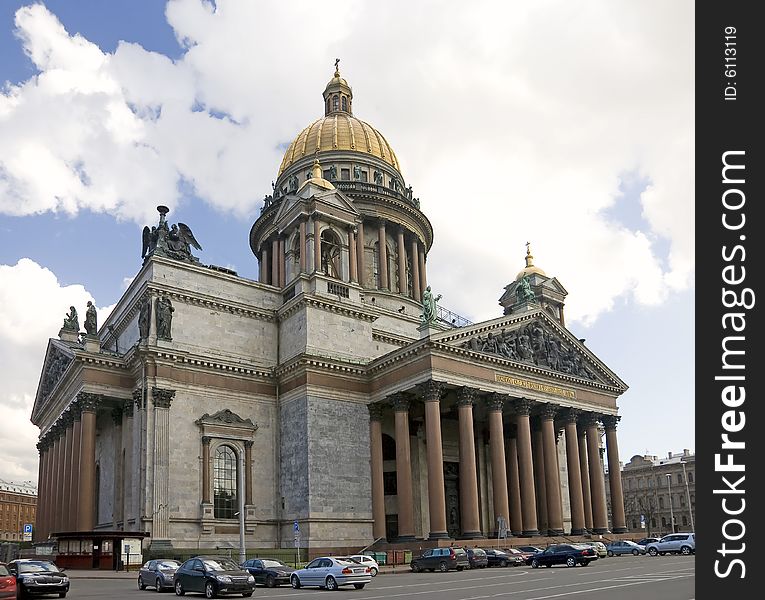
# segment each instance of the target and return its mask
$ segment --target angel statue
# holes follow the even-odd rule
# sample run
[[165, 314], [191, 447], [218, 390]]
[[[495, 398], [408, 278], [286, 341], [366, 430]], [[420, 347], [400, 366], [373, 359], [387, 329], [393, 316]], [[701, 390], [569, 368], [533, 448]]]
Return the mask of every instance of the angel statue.
[[160, 214], [160, 221], [158, 225], [151, 228], [145, 225], [142, 235], [142, 257], [144, 261], [153, 255], [161, 256], [187, 262], [198, 262], [197, 258], [191, 254], [191, 247], [202, 250], [201, 246], [194, 236], [190, 228], [184, 223], [173, 224], [170, 228], [164, 218], [169, 210], [166, 206], [158, 207]]

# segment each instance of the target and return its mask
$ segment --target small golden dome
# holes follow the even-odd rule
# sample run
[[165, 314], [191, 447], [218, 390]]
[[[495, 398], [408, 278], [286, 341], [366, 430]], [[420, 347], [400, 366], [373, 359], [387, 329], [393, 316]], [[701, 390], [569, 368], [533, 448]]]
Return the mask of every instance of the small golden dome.
[[528, 242], [526, 243], [527, 251], [525, 259], [526, 263], [526, 267], [518, 273], [515, 279], [517, 281], [521, 280], [524, 277], [533, 274], [538, 274], [546, 277], [546, 273], [540, 268], [533, 265], [533, 256], [530, 250], [530, 243]]

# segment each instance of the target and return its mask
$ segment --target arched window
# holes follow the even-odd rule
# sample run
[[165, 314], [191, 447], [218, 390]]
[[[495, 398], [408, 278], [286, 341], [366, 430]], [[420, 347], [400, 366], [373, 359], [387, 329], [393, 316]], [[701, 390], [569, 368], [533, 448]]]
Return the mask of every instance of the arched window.
[[677, 482], [678, 484], [682, 484], [683, 482], [683, 477], [681, 473], [678, 473], [677, 476]]
[[344, 111], [348, 111], [347, 98], [346, 96], [342, 96], [342, 110]]
[[321, 233], [321, 271], [331, 277], [341, 279], [341, 247], [340, 242], [335, 233], [331, 229], [327, 229]]
[[237, 465], [237, 457], [235, 452], [229, 445], [221, 445], [215, 450], [214, 465], [214, 518], [235, 518], [235, 514], [238, 510]]
[[[301, 253], [300, 236], [296, 235], [293, 243], [292, 250], [293, 259], [295, 266], [299, 265]], [[296, 270], [297, 272], [297, 267]]]
[[333, 105], [333, 110], [336, 111], [339, 109], [339, 99], [337, 95], [334, 95], [332, 99]]

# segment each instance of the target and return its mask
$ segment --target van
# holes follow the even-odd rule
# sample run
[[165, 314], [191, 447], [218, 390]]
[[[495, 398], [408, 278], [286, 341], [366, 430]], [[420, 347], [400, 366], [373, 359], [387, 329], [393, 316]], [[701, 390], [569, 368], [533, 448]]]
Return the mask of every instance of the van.
[[450, 547], [448, 548], [435, 548], [424, 551], [419, 557], [412, 559], [410, 566], [413, 572], [418, 573], [427, 570], [431, 572], [437, 570], [444, 572], [454, 569], [461, 571], [466, 568], [470, 567], [468, 555], [464, 548], [458, 547]]

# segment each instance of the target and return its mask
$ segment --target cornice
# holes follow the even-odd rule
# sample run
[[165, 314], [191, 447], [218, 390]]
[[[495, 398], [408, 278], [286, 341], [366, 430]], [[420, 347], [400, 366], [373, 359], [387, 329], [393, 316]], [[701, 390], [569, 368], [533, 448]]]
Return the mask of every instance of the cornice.
[[191, 355], [181, 352], [175, 352], [154, 346], [150, 346], [141, 350], [139, 359], [159, 362], [164, 361], [193, 368], [221, 371], [231, 374], [269, 379], [273, 379], [273, 372], [272, 368], [224, 362], [204, 357]]
[[372, 323], [379, 317], [371, 312], [355, 306], [344, 303], [339, 303], [333, 300], [310, 295], [304, 295], [296, 297], [295, 301], [288, 304], [277, 312], [279, 322], [283, 321], [302, 308], [309, 307], [351, 317]]
[[223, 302], [214, 297], [199, 293], [192, 293], [169, 286], [152, 283], [148, 287], [149, 292], [154, 291], [160, 292], [164, 295], [183, 303], [202, 307], [208, 309], [212, 309], [221, 312], [226, 312], [240, 316], [272, 322], [276, 321], [276, 311], [253, 308], [245, 304], [230, 302]]
[[325, 357], [313, 355], [301, 355], [278, 367], [275, 371], [276, 376], [280, 378], [304, 370], [314, 369], [331, 371], [344, 374], [356, 376], [365, 376], [367, 373], [367, 368], [365, 364], [348, 361], [334, 357]]
[[405, 347], [417, 341], [417, 340], [388, 332], [377, 330], [372, 330], [372, 339], [381, 342], [393, 345], [397, 345], [401, 347]]

